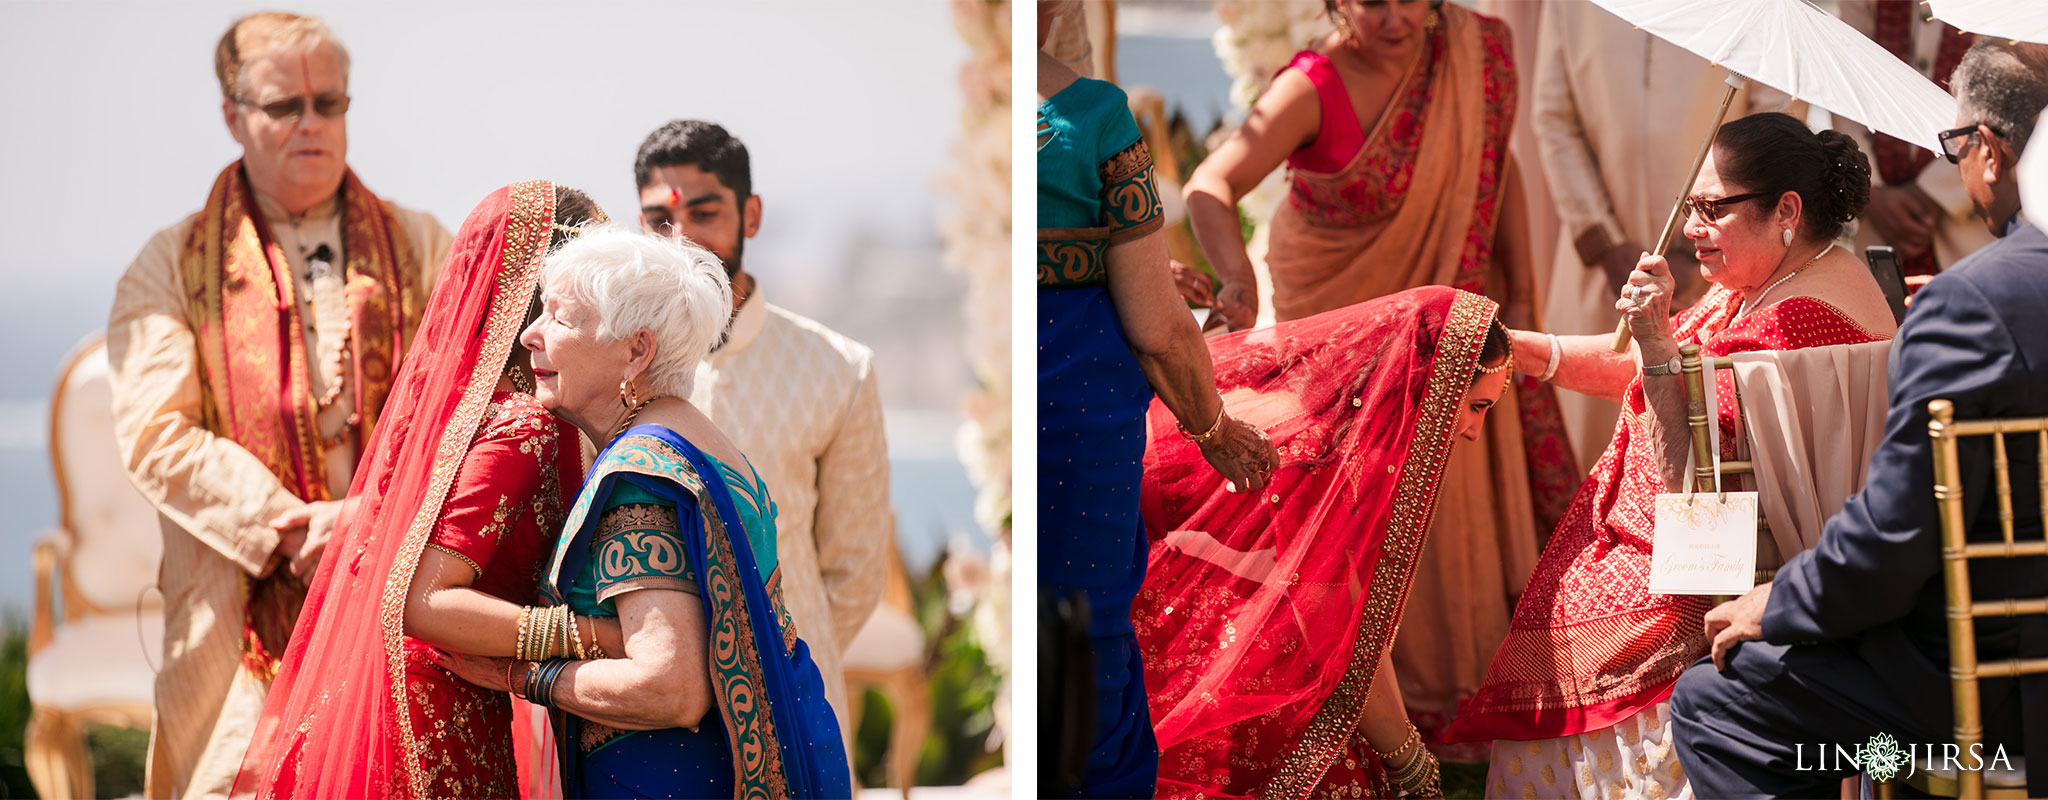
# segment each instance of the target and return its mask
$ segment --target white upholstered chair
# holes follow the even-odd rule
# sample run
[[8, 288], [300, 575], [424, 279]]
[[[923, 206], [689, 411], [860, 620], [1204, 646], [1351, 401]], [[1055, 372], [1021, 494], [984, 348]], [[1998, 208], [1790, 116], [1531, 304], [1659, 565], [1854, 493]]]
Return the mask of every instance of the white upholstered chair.
[[101, 333], [82, 341], [65, 360], [50, 405], [50, 458], [59, 504], [59, 526], [39, 536], [34, 547], [35, 603], [26, 680], [33, 710], [26, 738], [26, 767], [37, 790], [45, 798], [91, 797], [94, 793], [91, 766], [84, 740], [85, 724], [150, 728], [155, 670], [161, 662], [163, 619], [160, 594], [155, 589], [162, 544], [158, 513], [130, 483], [114, 438], [107, 360]]

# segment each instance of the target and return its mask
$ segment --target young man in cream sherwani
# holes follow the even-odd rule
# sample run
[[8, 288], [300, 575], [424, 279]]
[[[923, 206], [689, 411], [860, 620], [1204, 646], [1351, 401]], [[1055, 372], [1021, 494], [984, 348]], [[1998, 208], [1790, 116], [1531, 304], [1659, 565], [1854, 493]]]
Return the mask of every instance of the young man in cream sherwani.
[[727, 340], [700, 366], [692, 401], [737, 443], [767, 484], [774, 508], [781, 589], [800, 636], [809, 644], [845, 737], [851, 737], [841, 655], [877, 605], [887, 572], [885, 559], [894, 529], [882, 411], [870, 349], [807, 318], [768, 303], [743, 261], [745, 240], [759, 232], [763, 200], [752, 192], [749, 156], [742, 142], [714, 123], [678, 119], [653, 132], [641, 146], [635, 164], [643, 230], [658, 234], [681, 234], [718, 255], [731, 277], [736, 308]]
[[237, 21], [220, 41], [215, 58], [226, 124], [243, 157], [220, 173], [199, 212], [153, 235], [118, 284], [107, 332], [116, 433], [132, 481], [160, 512], [164, 545], [160, 576], [166, 615], [163, 668], [158, 674], [146, 789], [150, 797], [226, 797], [231, 789], [299, 604], [320, 559], [363, 445], [452, 239], [429, 215], [383, 202], [356, 180], [345, 163], [348, 53], [319, 19], [267, 12]]

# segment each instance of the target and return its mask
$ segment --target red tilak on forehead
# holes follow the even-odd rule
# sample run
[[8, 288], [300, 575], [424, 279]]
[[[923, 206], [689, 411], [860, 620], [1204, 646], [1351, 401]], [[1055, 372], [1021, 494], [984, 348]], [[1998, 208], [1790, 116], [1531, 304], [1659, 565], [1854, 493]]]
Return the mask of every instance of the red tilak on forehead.
[[679, 192], [675, 189], [671, 188], [669, 192], [668, 204], [672, 207], [680, 206], [682, 199]]
[[[301, 51], [300, 56], [302, 76], [302, 84], [309, 97], [317, 96], [312, 84], [310, 69], [309, 54]], [[302, 115], [293, 121], [294, 128], [303, 123], [306, 116]], [[305, 109], [310, 112], [311, 108]]]

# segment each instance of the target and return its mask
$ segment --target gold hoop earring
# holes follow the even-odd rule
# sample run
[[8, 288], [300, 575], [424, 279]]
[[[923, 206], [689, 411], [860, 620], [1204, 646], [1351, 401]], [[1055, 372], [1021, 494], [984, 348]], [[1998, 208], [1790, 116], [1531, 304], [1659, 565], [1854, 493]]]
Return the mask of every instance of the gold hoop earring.
[[637, 391], [630, 386], [630, 379], [621, 379], [619, 394], [623, 407], [630, 409], [639, 404], [638, 403]]

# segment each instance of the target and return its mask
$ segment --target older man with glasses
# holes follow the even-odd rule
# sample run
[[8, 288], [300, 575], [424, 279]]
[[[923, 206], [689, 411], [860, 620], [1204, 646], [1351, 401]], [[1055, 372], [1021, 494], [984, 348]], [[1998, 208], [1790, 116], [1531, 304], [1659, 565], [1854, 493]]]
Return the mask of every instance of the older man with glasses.
[[[1773, 580], [1705, 615], [1712, 656], [1690, 667], [1677, 682], [1671, 705], [1677, 752], [1697, 797], [1828, 796], [1859, 764], [1820, 760], [1822, 749], [1854, 752], [1881, 734], [1920, 748], [1952, 741], [1948, 645], [1928, 405], [1935, 398], [1953, 402], [1955, 419], [2048, 417], [2048, 255], [2048, 236], [2022, 216], [2015, 167], [2048, 98], [2048, 47], [1983, 39], [1964, 55], [1951, 80], [1961, 125], [1939, 137], [1973, 206], [1997, 239], [1926, 283], [1893, 340], [1885, 438], [1870, 460], [1865, 487], [1828, 520], [1816, 546], [1787, 560]], [[2008, 767], [2014, 755], [2048, 753], [2048, 674], [2017, 679], [1986, 677], [1979, 682], [1984, 752], [1961, 757], [1961, 768]], [[2042, 478], [2033, 436], [2010, 437], [2011, 525], [2022, 540], [2042, 536]], [[1970, 585], [1978, 603], [2048, 594], [2048, 557], [1971, 564]], [[1985, 492], [1994, 459], [1987, 443], [1961, 449], [1964, 517], [1970, 541], [2002, 540], [2001, 513]], [[2033, 620], [1978, 618], [1976, 644], [1980, 659], [2048, 658], [2048, 624]], [[2048, 797], [2048, 769], [2029, 772], [2027, 797]]]
[[346, 166], [349, 57], [327, 26], [316, 18], [266, 12], [237, 20], [219, 40], [214, 58], [226, 127], [244, 152], [215, 179], [200, 211], [153, 235], [119, 282], [107, 334], [118, 441], [132, 480], [160, 512], [165, 542], [160, 577], [166, 614], [163, 666], [159, 674], [146, 789], [151, 798], [228, 796], [276, 668], [356, 466], [452, 239], [430, 215], [389, 204], [372, 194]]

